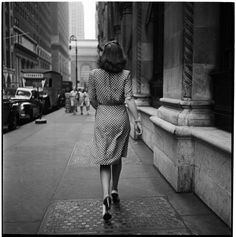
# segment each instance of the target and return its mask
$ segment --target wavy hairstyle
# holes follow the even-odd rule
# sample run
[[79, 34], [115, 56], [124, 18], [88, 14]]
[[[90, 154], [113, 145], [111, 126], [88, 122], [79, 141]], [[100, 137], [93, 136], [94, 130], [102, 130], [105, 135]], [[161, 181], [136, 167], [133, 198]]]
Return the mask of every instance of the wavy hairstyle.
[[110, 41], [105, 44], [104, 47], [102, 55], [99, 57], [98, 62], [98, 66], [102, 69], [109, 72], [114, 73], [118, 73], [122, 71], [125, 67], [127, 60], [122, 48], [118, 42], [119, 41], [114, 40], [112, 41]]

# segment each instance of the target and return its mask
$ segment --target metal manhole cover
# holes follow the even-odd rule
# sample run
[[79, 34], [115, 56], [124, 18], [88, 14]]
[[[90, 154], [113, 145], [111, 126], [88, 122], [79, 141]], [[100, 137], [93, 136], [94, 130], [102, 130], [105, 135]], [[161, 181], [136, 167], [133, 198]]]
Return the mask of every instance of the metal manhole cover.
[[165, 197], [154, 197], [150, 198], [146, 198], [133, 200], [122, 200], [122, 201], [119, 207], [112, 205], [111, 213], [113, 218], [108, 222], [103, 221], [102, 216], [102, 209], [101, 200], [94, 199], [70, 200], [64, 200], [56, 201], [51, 205], [49, 207], [40, 227], [39, 234], [117, 234], [169, 234], [181, 235], [183, 234], [190, 235], [191, 233], [186, 227], [180, 217], [171, 206]]

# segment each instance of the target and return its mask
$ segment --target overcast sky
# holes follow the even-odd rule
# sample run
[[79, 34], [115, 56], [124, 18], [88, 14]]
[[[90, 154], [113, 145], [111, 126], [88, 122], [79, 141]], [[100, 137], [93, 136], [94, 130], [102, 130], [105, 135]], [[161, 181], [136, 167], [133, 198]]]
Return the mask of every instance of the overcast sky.
[[85, 39], [96, 39], [95, 30], [95, 19], [96, 1], [94, 0], [83, 0], [84, 10], [84, 23], [85, 35]]

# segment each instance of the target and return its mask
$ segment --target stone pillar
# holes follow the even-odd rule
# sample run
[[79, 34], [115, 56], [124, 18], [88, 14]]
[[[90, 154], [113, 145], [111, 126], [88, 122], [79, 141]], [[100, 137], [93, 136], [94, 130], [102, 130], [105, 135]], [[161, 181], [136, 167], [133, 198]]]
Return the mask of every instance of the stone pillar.
[[121, 41], [121, 27], [120, 23], [121, 25], [120, 18], [121, 18], [120, 11], [120, 3], [116, 2], [113, 2], [109, 4], [112, 4], [112, 12], [113, 20], [112, 18], [113, 22], [113, 30], [114, 38], [118, 40], [120, 43]]
[[121, 23], [121, 42], [125, 53], [128, 59], [127, 62], [127, 68], [129, 69], [131, 68], [132, 56], [132, 15], [132, 2], [128, 2], [126, 3], [122, 3], [121, 11], [122, 9], [121, 18], [122, 18]]
[[164, 56], [164, 75], [163, 98], [161, 99], [163, 106], [159, 107], [158, 116], [161, 118], [176, 125], [185, 126], [212, 126], [214, 123], [214, 117], [211, 108], [213, 103], [212, 98], [210, 75], [209, 74], [216, 66], [216, 61], [218, 49], [218, 27], [219, 23], [218, 10], [218, 4], [214, 3], [190, 3], [166, 3], [167, 10], [165, 23]]
[[[172, 185], [177, 192], [187, 192], [192, 190], [193, 168], [193, 160], [194, 148], [191, 138], [190, 126], [212, 126], [214, 122], [213, 114], [211, 109], [212, 105], [211, 83], [209, 74], [212, 69], [216, 67], [218, 34], [218, 3], [198, 3], [188, 2], [180, 3], [165, 3], [164, 38], [164, 67], [163, 98], [161, 98], [162, 105], [158, 110], [158, 119], [152, 118], [156, 130], [155, 133], [160, 135], [165, 138], [165, 146], [157, 139], [154, 150], [154, 164]], [[169, 150], [176, 150], [174, 153]]]
[[132, 48], [133, 46], [132, 55], [132, 67], [133, 89], [134, 95], [136, 102], [138, 106], [149, 106], [150, 95], [149, 86], [149, 82], [152, 77], [153, 68], [152, 70], [153, 65], [152, 61], [153, 61], [152, 35], [146, 28], [145, 21], [145, 13], [147, 6], [148, 8], [148, 3], [133, 2], [133, 16], [132, 23], [133, 21], [132, 34]]

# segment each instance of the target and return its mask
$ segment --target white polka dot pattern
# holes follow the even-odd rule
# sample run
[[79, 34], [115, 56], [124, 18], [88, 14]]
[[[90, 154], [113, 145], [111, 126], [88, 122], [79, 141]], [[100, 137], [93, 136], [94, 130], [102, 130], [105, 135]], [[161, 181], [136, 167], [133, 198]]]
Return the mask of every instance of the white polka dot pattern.
[[95, 107], [96, 111], [95, 119], [94, 134], [91, 150], [91, 154], [95, 159], [95, 164], [106, 165], [113, 164], [121, 158], [121, 157], [127, 157], [129, 135], [130, 131], [130, 124], [128, 114], [124, 103], [126, 99], [132, 98], [132, 84], [129, 71], [125, 70], [117, 74], [113, 73], [109, 73], [101, 69], [94, 69], [89, 73], [88, 90], [91, 104]]

